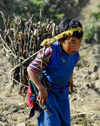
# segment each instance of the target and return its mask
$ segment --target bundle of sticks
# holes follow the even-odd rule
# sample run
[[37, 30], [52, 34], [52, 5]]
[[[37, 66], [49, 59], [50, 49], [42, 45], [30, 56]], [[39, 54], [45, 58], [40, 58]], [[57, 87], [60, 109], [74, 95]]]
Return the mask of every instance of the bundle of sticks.
[[48, 19], [46, 19], [43, 21], [41, 21], [41, 9], [40, 12], [40, 21], [35, 23], [34, 20], [34, 15], [30, 15], [30, 13], [26, 7], [25, 7], [27, 18], [27, 19], [21, 16], [14, 17], [13, 21], [11, 23], [10, 20], [10, 16], [6, 19], [2, 11], [0, 12], [4, 23], [5, 28], [4, 30], [0, 30], [0, 38], [2, 42], [7, 55], [8, 55], [8, 59], [12, 66], [11, 72], [11, 76], [12, 84], [11, 89], [16, 86], [18, 89], [19, 94], [23, 96], [27, 93], [28, 84], [28, 80], [27, 67], [30, 62], [34, 59], [36, 54], [43, 49], [42, 48], [40, 45], [43, 40], [49, 38], [51, 38], [57, 34], [57, 25]]

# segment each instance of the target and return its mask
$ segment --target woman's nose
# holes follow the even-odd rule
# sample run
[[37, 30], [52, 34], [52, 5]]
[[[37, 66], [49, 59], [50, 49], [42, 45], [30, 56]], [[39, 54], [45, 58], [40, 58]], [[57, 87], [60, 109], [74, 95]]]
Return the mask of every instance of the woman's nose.
[[75, 49], [79, 48], [76, 46], [78, 45], [74, 46], [74, 50]]
[[78, 45], [74, 46], [74, 51], [76, 51], [80, 48], [77, 46]]

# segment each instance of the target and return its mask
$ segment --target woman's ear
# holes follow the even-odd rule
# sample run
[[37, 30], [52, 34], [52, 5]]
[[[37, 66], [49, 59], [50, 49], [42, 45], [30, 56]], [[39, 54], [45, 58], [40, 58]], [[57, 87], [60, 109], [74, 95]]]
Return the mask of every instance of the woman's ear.
[[59, 43], [63, 42], [62, 41], [62, 38], [58, 39]]

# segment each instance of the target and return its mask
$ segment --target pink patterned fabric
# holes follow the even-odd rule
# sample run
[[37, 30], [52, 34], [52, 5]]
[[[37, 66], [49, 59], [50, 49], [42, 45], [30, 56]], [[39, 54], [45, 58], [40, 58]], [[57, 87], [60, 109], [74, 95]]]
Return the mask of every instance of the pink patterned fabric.
[[[30, 70], [39, 74], [41, 73], [41, 57], [43, 53], [44, 52], [40, 51], [35, 59], [29, 64], [28, 69], [30, 69]], [[46, 60], [43, 60], [42, 70], [43, 69], [44, 71], [45, 67], [47, 67], [48, 66], [50, 58], [52, 55], [53, 51], [51, 47], [47, 47], [49, 48], [46, 48], [44, 55], [44, 59]], [[45, 61], [46, 61], [46, 62], [45, 63]]]
[[28, 97], [27, 102], [27, 106], [32, 107], [35, 105], [35, 101], [31, 101], [30, 98], [30, 97], [33, 93], [31, 87], [31, 85], [29, 83], [28, 90]]

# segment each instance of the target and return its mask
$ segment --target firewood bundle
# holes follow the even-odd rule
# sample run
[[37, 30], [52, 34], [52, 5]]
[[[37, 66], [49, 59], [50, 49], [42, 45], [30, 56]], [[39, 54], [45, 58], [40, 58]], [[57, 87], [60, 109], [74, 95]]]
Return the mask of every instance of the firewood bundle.
[[26, 7], [25, 8], [28, 19], [25, 18], [20, 16], [14, 17], [13, 21], [11, 23], [10, 21], [10, 17], [9, 15], [7, 20], [2, 12], [0, 12], [5, 26], [5, 30], [1, 30], [0, 33], [0, 38], [2, 42], [7, 55], [8, 55], [8, 59], [12, 66], [11, 74], [12, 84], [11, 89], [16, 86], [18, 89], [19, 94], [23, 96], [26, 94], [28, 86], [28, 79], [27, 68], [28, 64], [32, 61], [37, 53], [42, 49], [40, 46], [41, 43], [44, 39], [51, 38], [55, 35], [57, 34], [57, 26], [53, 22], [48, 19], [47, 19], [42, 22], [41, 19], [41, 9], [40, 12], [40, 21], [36, 23], [32, 20], [34, 20], [34, 16], [32, 15], [31, 17], [30, 13]]

